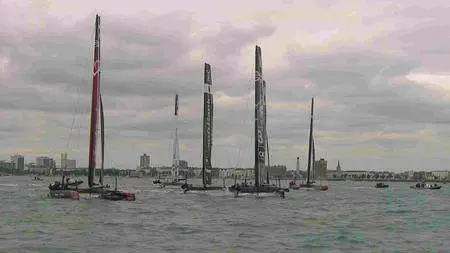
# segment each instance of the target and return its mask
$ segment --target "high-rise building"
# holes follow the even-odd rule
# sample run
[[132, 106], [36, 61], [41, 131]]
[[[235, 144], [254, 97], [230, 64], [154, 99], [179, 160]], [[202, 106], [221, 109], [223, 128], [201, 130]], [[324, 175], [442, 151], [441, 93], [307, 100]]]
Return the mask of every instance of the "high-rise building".
[[41, 157], [36, 157], [36, 168], [55, 168], [55, 162], [52, 158], [44, 156], [39, 156]]
[[14, 169], [20, 170], [24, 170], [24, 157], [21, 155], [13, 155], [15, 156], [11, 156], [11, 168]]
[[8, 162], [3, 160], [1, 161], [0, 162], [0, 168], [10, 169], [11, 167], [11, 162]]
[[321, 158], [317, 161], [314, 161], [314, 178], [317, 179], [326, 179], [327, 177], [327, 162], [325, 159]]
[[188, 170], [188, 162], [185, 160], [179, 160], [179, 163], [180, 169], [184, 170]]
[[61, 153], [61, 169], [65, 169], [68, 168], [68, 157], [67, 153]]
[[145, 153], [144, 154], [140, 156], [140, 168], [142, 169], [146, 169], [150, 168], [150, 156]]
[[284, 165], [273, 165], [269, 168], [269, 177], [273, 179], [281, 178], [285, 176], [287, 169], [288, 168]]
[[67, 162], [67, 169], [76, 169], [76, 160], [72, 159], [68, 159]]

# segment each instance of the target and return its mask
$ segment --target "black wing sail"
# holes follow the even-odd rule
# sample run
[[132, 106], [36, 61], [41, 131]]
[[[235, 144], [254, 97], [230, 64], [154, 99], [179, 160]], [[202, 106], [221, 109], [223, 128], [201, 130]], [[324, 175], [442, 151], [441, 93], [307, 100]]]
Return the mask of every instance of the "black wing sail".
[[211, 177], [205, 174], [210, 171], [212, 167], [211, 164], [212, 138], [213, 116], [213, 104], [212, 89], [211, 66], [207, 63], [205, 63], [204, 68], [204, 101], [203, 124], [203, 155], [202, 178], [204, 188], [207, 184], [211, 184]]
[[254, 170], [255, 176], [255, 186], [259, 187], [261, 183], [265, 181], [264, 178], [266, 177], [265, 172], [266, 141], [264, 115], [265, 111], [264, 98], [263, 79], [262, 70], [262, 63], [261, 48], [258, 46], [256, 46], [255, 51], [255, 140], [255, 166]]

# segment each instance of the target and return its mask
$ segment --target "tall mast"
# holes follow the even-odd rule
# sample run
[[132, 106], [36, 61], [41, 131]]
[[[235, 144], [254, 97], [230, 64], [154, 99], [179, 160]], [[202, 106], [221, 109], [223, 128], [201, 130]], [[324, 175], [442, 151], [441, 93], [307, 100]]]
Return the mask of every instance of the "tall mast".
[[[173, 150], [173, 157], [172, 176], [173, 176], [175, 172], [175, 179], [178, 179], [179, 175], [179, 152], [178, 133], [178, 94], [176, 94], [175, 97], [175, 109], [174, 113], [175, 119], [176, 128], [175, 129], [175, 134]], [[177, 170], [174, 172], [174, 168]]]
[[313, 120], [314, 101], [314, 98], [312, 98], [311, 105], [310, 123], [310, 127], [309, 144], [308, 159], [307, 178], [307, 184], [310, 184], [311, 163], [311, 157], [313, 141]]
[[202, 177], [203, 187], [206, 187], [207, 182], [206, 179], [206, 169], [211, 170], [211, 161], [212, 139], [213, 115], [213, 105], [212, 88], [211, 67], [208, 63], [204, 63], [204, 101], [203, 124], [203, 152]]
[[104, 113], [102, 100], [101, 93], [100, 91], [100, 116], [101, 134], [101, 167], [99, 180], [99, 184], [102, 185], [103, 185], [104, 170], [104, 146], [105, 142], [104, 123]]
[[100, 92], [100, 16], [96, 14], [95, 29], [94, 59], [93, 76], [92, 94], [91, 111], [90, 120], [91, 118], [90, 127], [90, 134], [89, 157], [89, 163], [88, 184], [90, 189], [94, 184], [94, 180], [96, 161], [96, 152], [97, 130], [97, 125], [99, 105], [98, 103]]
[[254, 169], [255, 177], [255, 186], [259, 187], [264, 180], [265, 175], [263, 172], [265, 165], [266, 145], [267, 145], [265, 133], [264, 110], [265, 112], [264, 97], [263, 81], [262, 68], [262, 62], [261, 49], [258, 45], [255, 48], [255, 150], [255, 165]]

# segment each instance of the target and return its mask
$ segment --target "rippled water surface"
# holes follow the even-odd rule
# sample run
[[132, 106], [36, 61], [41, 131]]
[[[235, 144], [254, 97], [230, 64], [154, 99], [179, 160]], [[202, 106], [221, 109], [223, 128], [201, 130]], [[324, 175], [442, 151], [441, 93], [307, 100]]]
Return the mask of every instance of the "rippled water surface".
[[43, 197], [47, 192], [47, 186], [54, 178], [45, 178], [43, 182], [32, 181], [30, 176], [16, 177], [0, 177], [0, 252], [94, 252], [99, 253], [124, 252], [253, 252], [257, 253], [268, 252], [429, 252], [450, 252], [450, 185], [444, 184], [442, 189], [437, 191], [420, 191], [409, 189], [408, 183], [391, 183], [389, 189], [375, 189], [370, 182], [357, 183], [329, 182], [330, 188], [329, 192], [303, 191], [292, 191], [283, 199], [273, 196], [259, 197], [247, 196], [235, 198], [230, 194], [220, 192], [183, 194], [179, 189], [162, 189], [153, 185], [150, 178], [119, 178], [119, 188], [124, 189], [128, 187], [136, 193], [137, 202], [115, 202], [96, 199], [75, 201], [47, 199]]

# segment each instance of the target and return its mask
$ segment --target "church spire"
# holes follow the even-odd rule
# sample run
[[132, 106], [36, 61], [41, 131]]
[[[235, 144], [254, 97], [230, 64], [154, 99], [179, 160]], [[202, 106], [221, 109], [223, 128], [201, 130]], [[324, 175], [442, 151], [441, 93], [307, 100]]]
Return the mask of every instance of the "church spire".
[[338, 165], [337, 163], [336, 171], [340, 172], [341, 170], [340, 162], [338, 159]]

